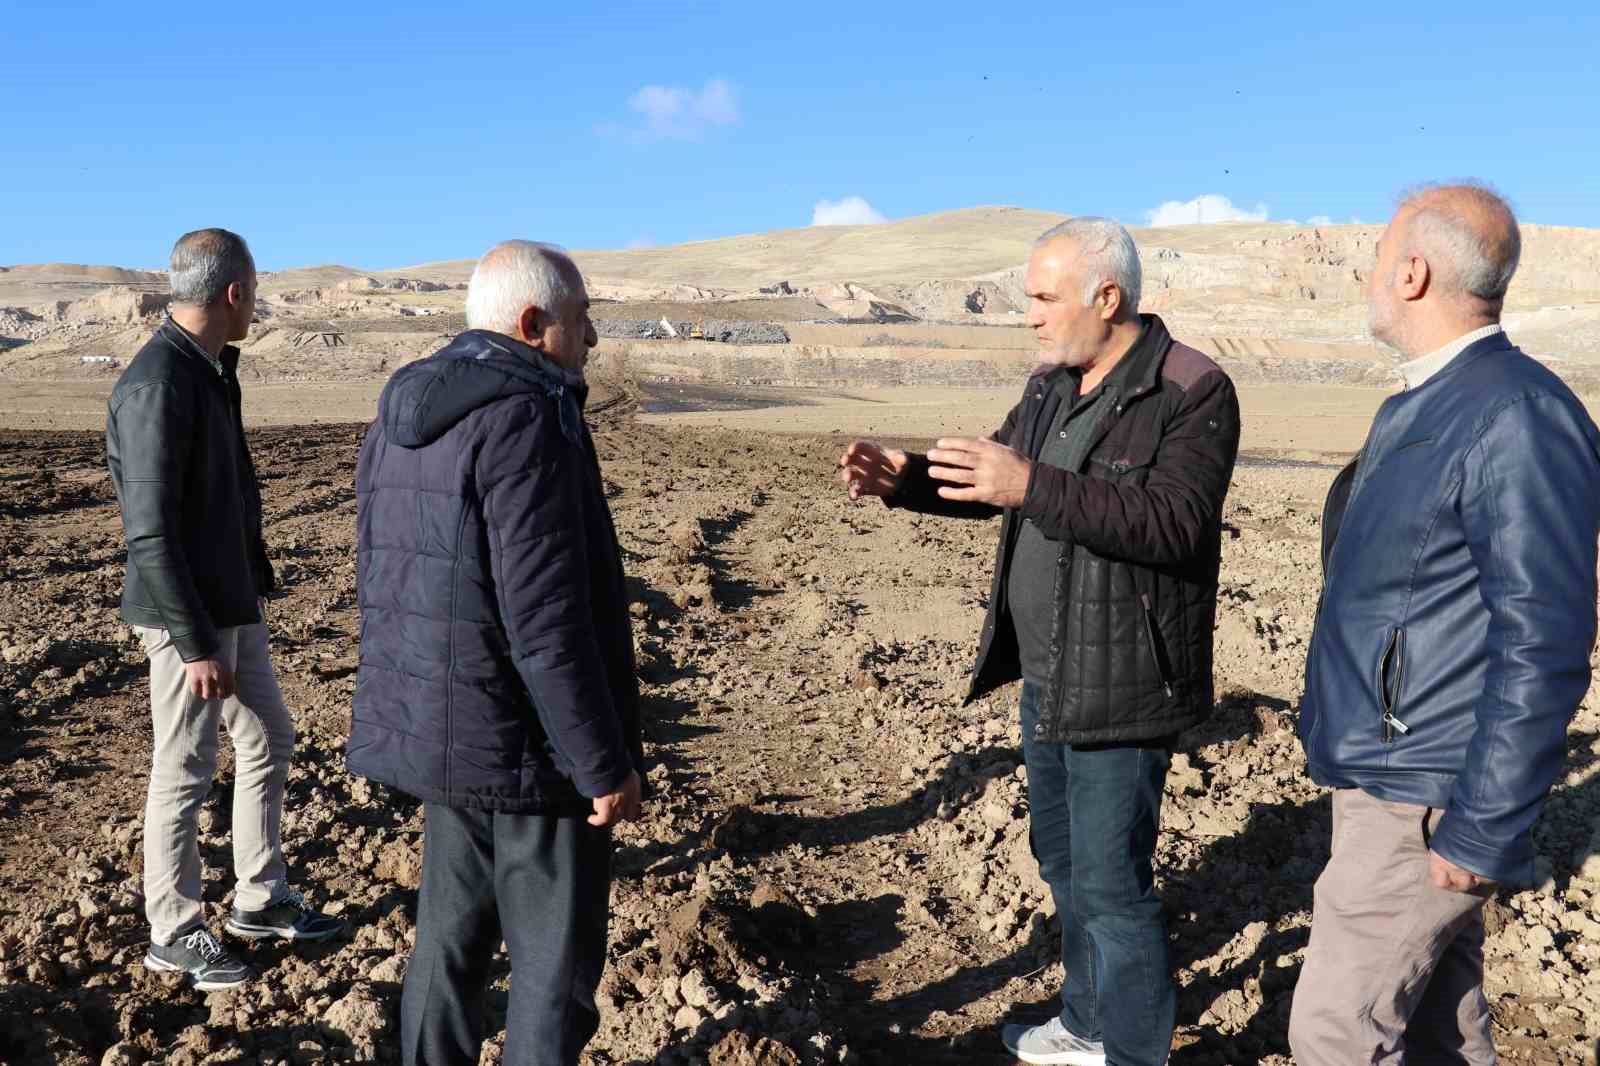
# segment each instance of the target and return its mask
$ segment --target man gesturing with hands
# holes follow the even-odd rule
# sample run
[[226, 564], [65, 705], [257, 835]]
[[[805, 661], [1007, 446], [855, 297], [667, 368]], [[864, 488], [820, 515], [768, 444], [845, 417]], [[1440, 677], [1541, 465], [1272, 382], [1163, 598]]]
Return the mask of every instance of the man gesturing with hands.
[[1006, 1025], [1001, 1039], [1024, 1063], [1155, 1066], [1166, 1061], [1175, 1022], [1175, 992], [1152, 868], [1163, 786], [1176, 736], [1212, 711], [1212, 642], [1223, 504], [1239, 444], [1239, 412], [1233, 385], [1212, 360], [1171, 338], [1159, 317], [1137, 313], [1141, 275], [1137, 251], [1127, 231], [1112, 220], [1077, 217], [1042, 235], [1027, 268], [1028, 325], [1036, 331], [1044, 359], [1000, 429], [987, 439], [942, 439], [925, 456], [858, 441], [840, 457], [841, 478], [851, 497], [878, 496], [889, 506], [954, 517], [1003, 517], [991, 594], [968, 699], [1020, 678], [1023, 753], [1028, 775], [1033, 849], [1061, 916], [1064, 981], [1061, 1013], [1041, 1026]]

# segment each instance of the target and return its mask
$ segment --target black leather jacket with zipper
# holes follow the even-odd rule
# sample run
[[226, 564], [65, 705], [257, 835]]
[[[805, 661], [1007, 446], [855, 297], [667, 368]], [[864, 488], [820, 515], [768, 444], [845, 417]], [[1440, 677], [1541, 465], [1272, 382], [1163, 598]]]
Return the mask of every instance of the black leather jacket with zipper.
[[274, 577], [263, 538], [261, 498], [242, 426], [237, 347], [224, 347], [215, 368], [196, 340], [170, 319], [163, 323], [122, 373], [109, 399], [106, 439], [108, 465], [122, 513], [128, 556], [121, 610], [125, 623], [167, 629], [184, 661], [202, 660], [218, 651], [220, 629], [260, 622], [259, 599], [273, 591]]

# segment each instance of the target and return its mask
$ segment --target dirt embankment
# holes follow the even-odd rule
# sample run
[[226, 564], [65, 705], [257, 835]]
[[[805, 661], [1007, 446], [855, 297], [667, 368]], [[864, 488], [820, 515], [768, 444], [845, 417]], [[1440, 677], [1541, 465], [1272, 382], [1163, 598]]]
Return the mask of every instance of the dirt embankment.
[[[630, 570], [655, 800], [643, 821], [618, 833], [611, 955], [600, 998], [605, 1020], [587, 1061], [773, 1066], [802, 1063], [1007, 1064], [994, 1032], [1001, 1020], [1043, 1020], [1059, 985], [1058, 922], [1029, 855], [1013, 690], [963, 708], [964, 679], [985, 597], [995, 529], [848, 504], [830, 482], [838, 439], [679, 429], [629, 421], [622, 402], [599, 412], [598, 443]], [[413, 937], [421, 820], [414, 802], [350, 777], [341, 763], [356, 656], [352, 474], [359, 427], [297, 427], [253, 434], [282, 596], [272, 603], [273, 656], [301, 733], [285, 830], [294, 879], [354, 922], [349, 937], [316, 947], [240, 946], [270, 977], [240, 992], [199, 995], [141, 969], [140, 823], [149, 747], [143, 657], [115, 619], [123, 558], [116, 508], [94, 434], [5, 434], [0, 444], [0, 1061], [56, 1064], [393, 1062], [399, 985]], [[1229, 502], [1218, 638], [1218, 714], [1186, 738], [1169, 782], [1158, 864], [1181, 986], [1177, 1066], [1287, 1062], [1284, 1022], [1307, 937], [1312, 882], [1328, 851], [1328, 797], [1308, 782], [1293, 731], [1299, 676], [1316, 595], [1317, 512], [1331, 469], [1243, 466]], [[1599, 708], [1592, 693], [1571, 733], [1570, 766], [1535, 834], [1549, 880], [1491, 904], [1488, 955], [1496, 1037], [1506, 1062], [1589, 1062], [1600, 1027], [1600, 927], [1596, 927]], [[226, 903], [230, 769], [226, 764], [202, 822], [208, 905], [219, 918]], [[490, 1024], [502, 1023], [507, 965], [497, 957]]]

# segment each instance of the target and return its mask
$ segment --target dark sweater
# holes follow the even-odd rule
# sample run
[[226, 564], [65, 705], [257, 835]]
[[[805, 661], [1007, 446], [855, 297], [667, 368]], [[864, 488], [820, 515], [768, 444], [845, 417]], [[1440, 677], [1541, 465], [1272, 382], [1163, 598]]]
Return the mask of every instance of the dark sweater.
[[[1047, 680], [1052, 666], [1051, 633], [1058, 610], [1054, 593], [1054, 576], [1069, 545], [1045, 533], [1036, 522], [1025, 518], [1017, 524], [1015, 545], [1012, 550], [1008, 591], [1009, 608], [1016, 631], [1023, 679], [1042, 684]], [[1119, 391], [1141, 343], [1147, 343], [1152, 331], [1147, 326], [1121, 361], [1087, 396], [1079, 396], [1083, 371], [1072, 369], [1057, 376], [1048, 403], [1056, 404], [1054, 413], [1041, 412], [1049, 427], [1031, 460], [1063, 470], [1077, 470], [1083, 465], [1093, 438], [1100, 408], [1110, 392]]]

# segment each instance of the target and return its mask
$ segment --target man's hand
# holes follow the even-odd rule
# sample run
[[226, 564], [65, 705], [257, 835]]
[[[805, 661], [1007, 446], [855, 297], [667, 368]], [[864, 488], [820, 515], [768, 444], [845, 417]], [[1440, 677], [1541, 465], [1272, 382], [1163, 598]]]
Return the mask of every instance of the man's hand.
[[1458, 866], [1434, 852], [1429, 852], [1430, 865], [1428, 876], [1431, 884], [1440, 889], [1453, 892], [1466, 893], [1494, 883]]
[[1020, 508], [1026, 494], [1031, 472], [1031, 462], [1015, 450], [989, 439], [952, 438], [939, 440], [936, 447], [927, 454], [931, 464], [929, 475], [935, 479], [951, 483], [952, 487], [941, 487], [938, 494], [943, 498], [956, 501], [984, 503], [1003, 508]]
[[592, 799], [594, 814], [587, 819], [589, 824], [598, 827], [608, 827], [619, 821], [635, 821], [641, 816], [641, 783], [637, 772], [631, 772], [619, 791]]
[[205, 659], [186, 663], [185, 668], [189, 690], [203, 700], [218, 700], [230, 698], [235, 692], [234, 673], [219, 659]]
[[882, 497], [890, 496], [898, 489], [904, 477], [908, 456], [903, 450], [885, 448], [873, 441], [856, 441], [844, 452], [839, 461], [841, 482], [845, 485], [851, 499], [856, 500], [868, 495]]

